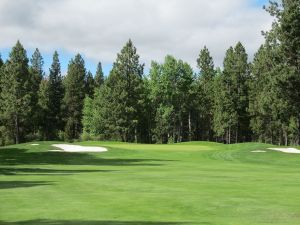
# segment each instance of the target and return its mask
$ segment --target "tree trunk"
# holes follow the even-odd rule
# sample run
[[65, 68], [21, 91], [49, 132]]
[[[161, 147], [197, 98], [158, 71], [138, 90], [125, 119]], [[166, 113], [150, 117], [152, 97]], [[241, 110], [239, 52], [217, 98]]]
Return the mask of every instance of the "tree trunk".
[[288, 136], [286, 131], [282, 132], [284, 133], [285, 145], [286, 146], [288, 146]]
[[228, 134], [228, 144], [231, 144], [231, 127], [229, 127]]
[[19, 137], [20, 139], [19, 134], [19, 122], [18, 115], [16, 115], [15, 118], [15, 143], [18, 144], [20, 143]]
[[189, 112], [188, 122], [189, 134], [189, 138], [188, 136], [190, 142], [192, 140], [191, 135], [191, 112]]
[[137, 141], [137, 127], [135, 125], [135, 136], [134, 134], [135, 139], [135, 143], [137, 143], [138, 139]]

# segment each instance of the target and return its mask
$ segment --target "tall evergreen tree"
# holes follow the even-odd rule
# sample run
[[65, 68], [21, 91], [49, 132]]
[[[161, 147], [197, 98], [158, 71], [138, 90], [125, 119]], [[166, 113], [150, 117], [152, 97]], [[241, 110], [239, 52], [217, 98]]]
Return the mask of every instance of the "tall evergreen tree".
[[[215, 88], [214, 94], [213, 117], [213, 128], [215, 133], [217, 137], [222, 137], [222, 139], [228, 143], [231, 143], [232, 128], [236, 125], [237, 117], [236, 111], [234, 109], [234, 103], [232, 99], [230, 94], [230, 90], [231, 86], [229, 81], [227, 80], [226, 75], [222, 72], [217, 75], [214, 82], [214, 90]], [[226, 57], [227, 59], [231, 57], [233, 50], [231, 47], [227, 52]]]
[[100, 61], [97, 66], [97, 68], [95, 78], [95, 87], [98, 88], [104, 84], [104, 74], [102, 69], [102, 65]]
[[300, 41], [299, 37], [300, 5], [300, 1], [290, 0], [283, 0], [281, 5], [279, 2], [272, 2], [267, 9], [275, 19], [271, 30], [265, 33], [265, 44], [259, 50], [255, 57], [252, 69], [252, 80], [250, 90], [250, 104], [249, 111], [251, 114], [251, 126], [258, 140], [279, 144], [298, 144], [300, 131], [299, 127], [300, 83], [299, 63], [300, 53], [299, 48]]
[[51, 106], [50, 103], [49, 89], [50, 87], [49, 82], [50, 81], [44, 78], [41, 82], [39, 87], [38, 96], [38, 113], [39, 115], [38, 120], [40, 136], [42, 140], [47, 140], [53, 138], [54, 128], [52, 125], [52, 121], [53, 122], [51, 117], [52, 115], [51, 111], [49, 107]]
[[91, 72], [89, 70], [88, 72], [85, 79], [85, 83], [86, 95], [87, 95], [91, 98], [93, 98], [95, 86], [95, 81]]
[[15, 143], [20, 143], [23, 139], [24, 141], [26, 125], [31, 122], [28, 117], [30, 113], [31, 109], [30, 75], [29, 73], [28, 62], [29, 61], [26, 55], [26, 51], [20, 42], [18, 41], [10, 53], [9, 58], [4, 68], [3, 74], [3, 78], [1, 84], [1, 110], [2, 118], [4, 122], [5, 133], [9, 136], [8, 139], [13, 137]]
[[235, 68], [233, 80], [233, 85], [236, 96], [234, 100], [235, 104], [235, 109], [238, 115], [237, 122], [237, 126], [235, 132], [235, 142], [243, 141], [247, 141], [251, 140], [251, 134], [249, 125], [250, 121], [249, 115], [247, 111], [249, 104], [248, 91], [249, 71], [248, 56], [244, 47], [241, 42], [238, 42], [234, 49], [235, 55]]
[[217, 80], [215, 84], [217, 95], [215, 95], [214, 118], [214, 129], [218, 136], [225, 136], [227, 143], [249, 140], [249, 135], [247, 131], [249, 128], [249, 117], [247, 112], [248, 104], [247, 80], [249, 79], [249, 73], [246, 50], [240, 42], [234, 48], [230, 47], [227, 51], [224, 61], [224, 70], [222, 75]]
[[63, 123], [62, 102], [64, 94], [64, 89], [62, 79], [60, 62], [59, 61], [59, 56], [57, 52], [58, 51], [55, 51], [53, 56], [53, 60], [51, 66], [49, 76], [48, 86], [47, 90], [49, 93], [49, 106], [45, 108], [49, 108], [49, 112], [48, 136], [49, 134], [48, 139], [53, 139], [57, 137], [57, 133], [58, 131], [63, 129]]
[[65, 86], [65, 90], [64, 103], [66, 107], [66, 121], [65, 132], [67, 141], [68, 140], [78, 139], [82, 131], [82, 113], [85, 95], [86, 92], [85, 85], [86, 70], [84, 61], [80, 54], [77, 54], [74, 59], [71, 60], [68, 66], [68, 70], [67, 75], [64, 82]]
[[38, 93], [41, 81], [42, 81], [44, 75], [43, 68], [44, 62], [42, 57], [39, 51], [39, 49], [36, 49], [32, 56], [30, 60], [31, 65], [29, 69], [31, 79], [31, 83], [32, 99], [31, 98], [32, 110], [31, 115], [33, 123], [32, 131], [35, 135], [37, 133], [39, 124], [38, 124], [40, 120], [39, 117], [40, 116], [38, 106]]
[[[300, 4], [299, 0], [282, 0], [280, 4], [277, 2], [272, 2], [268, 10], [272, 16], [275, 16], [275, 21], [273, 27], [273, 31], [275, 34], [279, 44], [282, 65], [285, 67], [285, 72], [281, 74], [281, 80], [283, 91], [288, 94], [287, 98], [290, 103], [289, 111], [292, 113], [290, 120], [292, 120], [296, 123], [297, 131], [292, 132], [298, 135], [293, 137], [292, 138], [291, 142], [295, 144], [299, 144], [300, 120], [300, 113], [299, 115], [300, 107], [300, 25]], [[285, 144], [288, 144], [288, 138], [286, 133], [285, 136]]]
[[124, 141], [140, 141], [141, 132], [142, 132], [140, 125], [141, 121], [141, 110], [143, 107], [143, 78], [142, 80], [143, 72], [143, 66], [139, 62], [139, 56], [136, 49], [131, 40], [129, 40], [118, 55], [107, 81], [109, 93], [106, 97], [113, 104], [109, 104], [111, 113], [109, 121], [110, 131]]
[[214, 63], [209, 51], [206, 46], [200, 51], [199, 57], [197, 60], [197, 65], [200, 71], [199, 77], [197, 81], [197, 95], [198, 93], [197, 102], [198, 108], [197, 112], [199, 116], [198, 117], [198, 127], [197, 131], [201, 134], [200, 136], [202, 140], [212, 140], [213, 136], [212, 123], [213, 118], [213, 114], [214, 86], [214, 80], [215, 74]]

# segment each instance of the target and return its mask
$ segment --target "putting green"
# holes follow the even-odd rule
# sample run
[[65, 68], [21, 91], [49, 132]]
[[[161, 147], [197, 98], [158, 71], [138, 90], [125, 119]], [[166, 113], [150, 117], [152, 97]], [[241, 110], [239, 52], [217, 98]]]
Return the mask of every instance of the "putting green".
[[[34, 142], [40, 145], [32, 145], [28, 143], [0, 148], [0, 225], [7, 225], [147, 225], [188, 224], [243, 225], [260, 225], [278, 224], [295, 225], [300, 224], [300, 154], [290, 154], [268, 150], [272, 145], [253, 143], [230, 145], [205, 142], [196, 142], [166, 145], [129, 144], [116, 142], [82, 142], [77, 144], [88, 146], [102, 146], [107, 148], [108, 152], [96, 153], [74, 153], [47, 151], [56, 149], [51, 145], [59, 142]], [[267, 152], [251, 152], [259, 150]]]

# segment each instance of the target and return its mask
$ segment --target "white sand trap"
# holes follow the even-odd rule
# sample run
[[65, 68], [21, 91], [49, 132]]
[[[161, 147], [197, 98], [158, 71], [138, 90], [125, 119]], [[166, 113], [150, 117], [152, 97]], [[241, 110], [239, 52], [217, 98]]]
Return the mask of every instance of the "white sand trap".
[[293, 148], [268, 148], [268, 149], [282, 152], [287, 153], [289, 153], [300, 154], [300, 150]]
[[53, 144], [52, 146], [62, 149], [63, 150], [52, 150], [50, 151], [55, 151], [72, 152], [106, 152], [107, 150], [106, 148], [102, 147], [95, 147], [75, 145], [65, 144]]
[[30, 144], [33, 146], [38, 146], [40, 144]]
[[261, 150], [255, 150], [251, 152], [255, 153], [265, 153], [267, 151]]

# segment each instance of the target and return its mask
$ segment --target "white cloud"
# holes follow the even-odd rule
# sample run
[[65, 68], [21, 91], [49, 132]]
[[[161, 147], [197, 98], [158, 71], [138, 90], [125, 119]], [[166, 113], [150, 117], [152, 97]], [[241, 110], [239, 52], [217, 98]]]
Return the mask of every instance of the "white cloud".
[[64, 49], [72, 53], [81, 52], [91, 59], [96, 61], [100, 60], [107, 64], [114, 61], [117, 54], [128, 39], [132, 39], [137, 48], [142, 60], [148, 64], [152, 60], [161, 61], [166, 54], [172, 54], [194, 65], [200, 49], [206, 44], [215, 59], [216, 65], [221, 66], [226, 49], [239, 41], [243, 42], [250, 56], [255, 52], [263, 41], [260, 31], [269, 29], [272, 19], [262, 8], [250, 6], [251, 0], [128, 0], [27, 0], [20, 0], [16, 1], [6, 0], [0, 0], [0, 25], [1, 29], [0, 42], [0, 48], [11, 47], [19, 38], [26, 47], [32, 48], [37, 47], [43, 50], [50, 51], [57, 49]]

